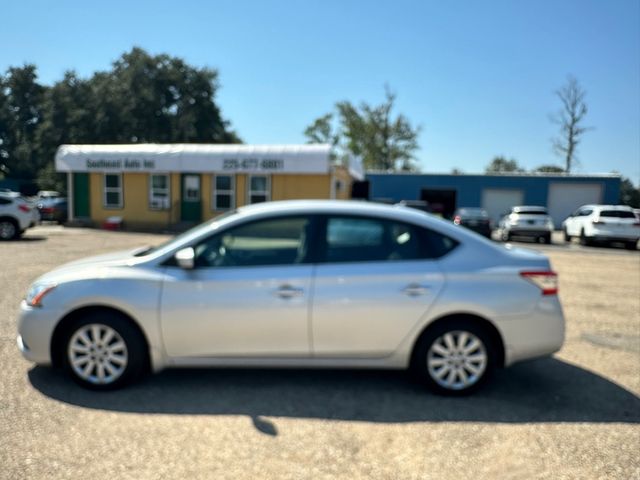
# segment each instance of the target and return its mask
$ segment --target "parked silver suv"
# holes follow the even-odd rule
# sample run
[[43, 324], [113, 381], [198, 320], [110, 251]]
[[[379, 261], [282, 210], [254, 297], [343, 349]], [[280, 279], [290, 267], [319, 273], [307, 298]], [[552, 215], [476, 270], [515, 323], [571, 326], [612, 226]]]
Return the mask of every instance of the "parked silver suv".
[[498, 233], [502, 241], [509, 241], [514, 237], [525, 237], [532, 238], [543, 243], [551, 243], [551, 238], [554, 228], [554, 224], [545, 207], [535, 206], [514, 206], [500, 221], [498, 227]]

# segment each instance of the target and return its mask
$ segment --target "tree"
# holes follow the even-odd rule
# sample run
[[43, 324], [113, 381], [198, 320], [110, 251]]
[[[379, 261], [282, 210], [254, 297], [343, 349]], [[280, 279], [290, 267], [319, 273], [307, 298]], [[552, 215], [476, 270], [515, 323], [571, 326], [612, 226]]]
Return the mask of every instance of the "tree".
[[622, 177], [620, 187], [620, 204], [630, 206], [634, 208], [640, 208], [640, 187], [635, 187], [631, 180], [625, 177]]
[[554, 165], [542, 165], [533, 170], [534, 172], [547, 173], [563, 173], [565, 170], [561, 167]]
[[554, 152], [565, 160], [565, 171], [569, 174], [577, 159], [577, 148], [581, 140], [583, 135], [589, 128], [582, 125], [588, 110], [587, 104], [585, 102], [586, 92], [580, 85], [575, 77], [569, 76], [565, 85], [555, 92], [562, 104], [562, 108], [557, 113], [551, 117], [552, 121], [560, 126], [559, 135], [552, 140]]
[[332, 113], [321, 116], [305, 129], [304, 133], [310, 143], [329, 143], [342, 152], [344, 157], [348, 154], [362, 158], [364, 168], [370, 170], [415, 170], [414, 154], [418, 147], [417, 140], [419, 128], [412, 126], [407, 118], [401, 114], [394, 116], [392, 112], [395, 104], [396, 95], [386, 86], [385, 91], [385, 101], [379, 105], [371, 106], [363, 101], [358, 107], [347, 101], [338, 102], [335, 106], [335, 115], [339, 124], [339, 130], [332, 127], [334, 117]]
[[485, 173], [497, 173], [524, 172], [525, 170], [518, 165], [517, 161], [513, 158], [509, 160], [502, 156], [496, 156], [485, 169]]
[[2, 94], [0, 94], [0, 138], [2, 142], [0, 154], [2, 158], [3, 170], [8, 177], [19, 178], [33, 178], [33, 174], [44, 164], [37, 154], [36, 131], [41, 120], [42, 99], [44, 94], [45, 88], [37, 82], [36, 65], [27, 64], [22, 67], [15, 67], [9, 68], [6, 75], [2, 81]]
[[185, 63], [182, 59], [165, 55], [151, 55], [139, 48], [134, 48], [115, 61], [109, 71], [98, 72], [88, 79], [81, 79], [72, 71], [66, 72], [62, 80], [49, 87], [37, 83], [36, 67], [32, 65], [9, 69], [5, 76], [0, 75], [0, 171], [8, 177], [32, 180], [37, 178], [40, 185], [54, 186], [63, 184], [63, 177], [54, 171], [53, 160], [57, 147], [64, 143], [133, 143], [146, 142], [169, 143], [179, 142], [236, 143], [241, 141], [222, 115], [215, 101], [215, 96], [219, 87], [217, 71], [209, 68], [195, 68]]

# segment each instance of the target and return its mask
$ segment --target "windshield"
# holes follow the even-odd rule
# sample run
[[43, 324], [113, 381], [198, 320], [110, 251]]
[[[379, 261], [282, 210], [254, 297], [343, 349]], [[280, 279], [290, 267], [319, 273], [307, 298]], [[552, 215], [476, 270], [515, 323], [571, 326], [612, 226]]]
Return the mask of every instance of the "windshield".
[[227, 212], [205, 222], [197, 225], [178, 235], [156, 246], [146, 248], [138, 252], [136, 252], [134, 256], [139, 257], [149, 255], [155, 252], [170, 246], [171, 244], [175, 243], [177, 244], [197, 231], [220, 221], [237, 213], [236, 209]]

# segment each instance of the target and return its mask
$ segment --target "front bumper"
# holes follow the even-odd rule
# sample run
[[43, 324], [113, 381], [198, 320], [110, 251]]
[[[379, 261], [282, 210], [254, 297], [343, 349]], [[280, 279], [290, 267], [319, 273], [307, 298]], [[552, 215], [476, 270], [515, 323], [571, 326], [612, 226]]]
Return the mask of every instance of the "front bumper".
[[496, 324], [503, 338], [505, 350], [505, 367], [519, 361], [550, 355], [560, 350], [564, 342], [565, 336], [565, 320], [561, 305], [556, 295], [543, 296], [533, 311], [523, 315], [504, 317], [496, 319]]
[[41, 365], [51, 365], [51, 340], [58, 317], [55, 312], [41, 308], [29, 307], [25, 301], [21, 301], [18, 323], [18, 330], [17, 345], [23, 356], [28, 360]]

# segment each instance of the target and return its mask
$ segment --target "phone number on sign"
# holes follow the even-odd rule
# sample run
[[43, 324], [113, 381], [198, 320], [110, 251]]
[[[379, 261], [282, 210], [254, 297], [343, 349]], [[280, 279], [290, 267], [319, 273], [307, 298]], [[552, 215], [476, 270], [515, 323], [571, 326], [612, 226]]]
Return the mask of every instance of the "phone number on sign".
[[225, 159], [223, 162], [223, 170], [267, 170], [271, 171], [276, 170], [283, 170], [284, 166], [283, 160], [271, 159], [265, 159], [261, 160], [255, 159], [245, 159], [241, 160], [231, 159]]

